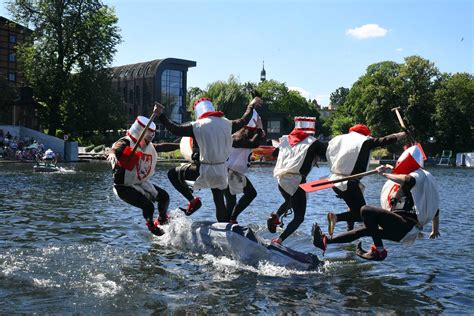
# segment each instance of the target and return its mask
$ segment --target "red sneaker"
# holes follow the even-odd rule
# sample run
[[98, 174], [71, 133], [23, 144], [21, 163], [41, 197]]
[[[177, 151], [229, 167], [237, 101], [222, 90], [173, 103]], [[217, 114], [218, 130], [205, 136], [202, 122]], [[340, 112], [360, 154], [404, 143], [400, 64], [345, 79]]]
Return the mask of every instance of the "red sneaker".
[[277, 226], [281, 224], [281, 222], [278, 215], [276, 213], [272, 213], [268, 219], [267, 220], [267, 226], [268, 230], [272, 233], [275, 233], [276, 231]]
[[361, 243], [360, 241], [357, 245], [356, 250], [356, 254], [360, 257], [367, 260], [379, 261], [383, 261], [387, 256], [387, 252], [385, 248], [382, 250], [378, 250], [376, 246], [372, 244], [370, 251], [365, 252], [362, 248]]
[[157, 225], [165, 225], [169, 223], [169, 218], [170, 218], [168, 214], [167, 214], [164, 216], [159, 215], [157, 219]]
[[191, 215], [201, 207], [202, 205], [201, 201], [199, 197], [194, 197], [189, 203], [187, 209], [181, 208], [182, 207], [178, 208], [184, 212], [186, 216], [190, 216]]
[[317, 224], [314, 224], [312, 228], [313, 244], [316, 247], [322, 250], [324, 256], [325, 251], [327, 248], [327, 236], [324, 234], [322, 232], [320, 228]]
[[158, 221], [156, 220], [151, 223], [147, 222], [145, 223], [151, 233], [157, 236], [161, 236], [164, 235], [165, 232], [159, 227], [158, 226]]

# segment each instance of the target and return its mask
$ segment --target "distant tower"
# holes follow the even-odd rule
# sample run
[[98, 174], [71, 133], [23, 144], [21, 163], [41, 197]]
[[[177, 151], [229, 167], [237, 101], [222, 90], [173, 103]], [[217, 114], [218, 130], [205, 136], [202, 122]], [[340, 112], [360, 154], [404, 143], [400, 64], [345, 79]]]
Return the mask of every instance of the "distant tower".
[[264, 66], [264, 60], [263, 63], [262, 69], [260, 74], [260, 78], [261, 82], [264, 82], [266, 79], [266, 72]]

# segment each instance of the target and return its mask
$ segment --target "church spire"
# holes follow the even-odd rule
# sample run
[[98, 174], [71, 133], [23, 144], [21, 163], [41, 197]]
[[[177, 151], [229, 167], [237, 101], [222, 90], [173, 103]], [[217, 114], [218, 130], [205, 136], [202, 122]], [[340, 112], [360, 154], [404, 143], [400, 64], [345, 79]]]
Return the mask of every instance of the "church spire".
[[265, 81], [266, 79], [266, 72], [264, 66], [264, 61], [263, 59], [262, 69], [260, 74], [260, 78], [261, 82]]

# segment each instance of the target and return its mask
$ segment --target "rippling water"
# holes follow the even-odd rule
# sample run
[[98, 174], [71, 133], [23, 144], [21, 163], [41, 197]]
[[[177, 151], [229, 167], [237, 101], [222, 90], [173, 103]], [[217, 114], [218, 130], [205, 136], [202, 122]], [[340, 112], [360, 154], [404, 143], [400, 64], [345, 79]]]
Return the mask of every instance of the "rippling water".
[[[385, 261], [377, 263], [362, 261], [354, 256], [355, 244], [331, 245], [324, 258], [324, 263], [318, 271], [293, 271], [263, 262], [256, 266], [249, 266], [225, 256], [216, 256], [198, 251], [183, 240], [192, 221], [215, 219], [210, 192], [204, 190], [198, 193], [204, 200], [204, 207], [190, 218], [172, 210], [187, 203], [173, 189], [165, 176], [172, 164], [158, 168], [154, 181], [170, 193], [172, 224], [167, 228], [168, 234], [159, 238], [148, 234], [140, 211], [126, 204], [114, 196], [111, 189], [111, 173], [107, 164], [99, 162], [66, 165], [62, 172], [52, 174], [34, 173], [31, 164], [0, 164], [0, 313], [80, 314], [143, 313], [248, 313], [271, 314], [290, 312], [303, 313], [385, 313], [470, 314], [474, 306], [474, 274], [472, 196], [473, 169], [435, 168], [429, 169], [437, 179], [441, 189], [441, 239], [428, 240], [429, 227], [424, 228], [427, 233], [411, 247], [405, 248], [397, 243], [387, 242], [389, 256]], [[249, 224], [262, 237], [269, 239], [274, 236], [266, 231], [265, 220], [269, 213], [275, 210], [282, 201], [270, 167], [254, 167], [248, 175], [260, 195], [239, 218], [240, 224]], [[341, 200], [336, 199], [331, 189], [310, 194], [305, 222], [284, 244], [296, 250], [315, 253], [321, 258], [321, 252], [311, 245], [310, 231], [312, 223], [318, 221], [326, 231], [325, 213], [330, 210], [342, 211], [345, 207]], [[378, 205], [378, 197], [383, 181], [382, 177], [373, 176], [365, 180], [367, 203]], [[322, 166], [311, 173], [310, 180], [328, 175], [328, 167]], [[345, 228], [342, 222], [336, 226], [336, 232]], [[365, 248], [372, 240], [364, 239]]]

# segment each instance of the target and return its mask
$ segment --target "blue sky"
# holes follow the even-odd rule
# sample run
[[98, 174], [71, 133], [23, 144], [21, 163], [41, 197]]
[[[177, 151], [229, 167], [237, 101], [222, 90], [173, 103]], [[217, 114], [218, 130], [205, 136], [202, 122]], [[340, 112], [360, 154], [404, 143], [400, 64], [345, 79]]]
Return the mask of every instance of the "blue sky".
[[[232, 74], [237, 76], [241, 82], [258, 82], [263, 59], [267, 73], [267, 79], [275, 79], [301, 91], [305, 97], [315, 98], [325, 107], [329, 102], [329, 95], [341, 86], [349, 88], [362, 75], [370, 64], [387, 60], [402, 62], [405, 56], [418, 55], [431, 61], [443, 72], [465, 72], [474, 73], [474, 0], [422, 1], [335, 1], [284, 0], [236, 1], [201, 0], [191, 1], [178, 0], [170, 1], [146, 0], [104, 0], [105, 4], [113, 6], [118, 17], [123, 40], [118, 49], [113, 66], [171, 57], [197, 61], [197, 66], [188, 71], [188, 86], [206, 87], [210, 82], [227, 79]], [[7, 10], [0, 8], [0, 15], [8, 17]]]

